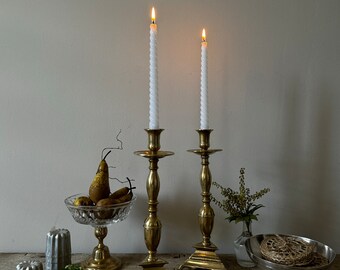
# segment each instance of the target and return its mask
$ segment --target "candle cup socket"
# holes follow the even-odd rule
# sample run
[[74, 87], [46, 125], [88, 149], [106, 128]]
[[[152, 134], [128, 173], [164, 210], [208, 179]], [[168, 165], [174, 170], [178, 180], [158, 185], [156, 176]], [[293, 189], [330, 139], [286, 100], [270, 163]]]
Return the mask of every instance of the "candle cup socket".
[[157, 152], [161, 147], [160, 142], [160, 135], [163, 130], [164, 129], [146, 129], [146, 130], [148, 134], [148, 146], [149, 150], [153, 152]]
[[200, 148], [203, 150], [208, 150], [208, 149], [210, 146], [210, 134], [212, 131], [212, 129], [200, 129], [196, 131], [199, 133], [199, 140]]

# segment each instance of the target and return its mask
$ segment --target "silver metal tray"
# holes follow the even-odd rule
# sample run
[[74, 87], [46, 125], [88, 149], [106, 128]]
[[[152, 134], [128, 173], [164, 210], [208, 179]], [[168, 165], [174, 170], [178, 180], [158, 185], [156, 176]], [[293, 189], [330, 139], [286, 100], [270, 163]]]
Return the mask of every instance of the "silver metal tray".
[[274, 234], [260, 234], [249, 238], [246, 242], [247, 251], [251, 259], [262, 269], [285, 270], [312, 270], [331, 269], [331, 266], [336, 256], [336, 254], [333, 249], [326, 245], [314, 240], [307, 238], [298, 236], [290, 235], [284, 235], [280, 234], [280, 236], [289, 236], [296, 237], [308, 243], [316, 243], [316, 252], [317, 252], [328, 259], [328, 264], [321, 266], [291, 266], [283, 265], [271, 262], [267, 260], [262, 257], [260, 249], [260, 245], [263, 239], [267, 237], [274, 236]]

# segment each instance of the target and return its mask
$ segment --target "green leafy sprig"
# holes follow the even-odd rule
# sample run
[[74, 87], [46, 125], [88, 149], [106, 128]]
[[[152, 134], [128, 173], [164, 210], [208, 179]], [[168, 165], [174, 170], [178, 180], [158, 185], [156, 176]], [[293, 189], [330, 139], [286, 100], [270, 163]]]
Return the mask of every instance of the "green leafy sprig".
[[259, 215], [254, 212], [260, 208], [265, 206], [261, 204], [254, 204], [255, 201], [263, 196], [271, 190], [269, 188], [265, 188], [253, 194], [250, 194], [250, 189], [245, 186], [245, 168], [240, 168], [239, 185], [239, 191], [235, 191], [230, 188], [225, 188], [216, 182], [213, 182], [212, 185], [216, 186], [220, 191], [221, 195], [226, 198], [221, 201], [217, 200], [212, 194], [211, 199], [214, 203], [229, 215], [225, 218], [230, 222], [235, 221], [235, 223], [242, 221], [246, 222], [248, 224], [253, 220], [258, 220], [257, 217]]

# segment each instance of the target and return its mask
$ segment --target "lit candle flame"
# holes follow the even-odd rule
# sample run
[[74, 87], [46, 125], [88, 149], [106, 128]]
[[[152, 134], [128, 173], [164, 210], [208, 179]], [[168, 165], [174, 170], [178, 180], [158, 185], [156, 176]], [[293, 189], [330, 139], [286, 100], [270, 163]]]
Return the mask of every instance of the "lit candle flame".
[[206, 34], [205, 29], [203, 29], [202, 34], [202, 42], [206, 42]]
[[151, 20], [154, 25], [155, 22], [155, 11], [154, 7], [152, 7]]

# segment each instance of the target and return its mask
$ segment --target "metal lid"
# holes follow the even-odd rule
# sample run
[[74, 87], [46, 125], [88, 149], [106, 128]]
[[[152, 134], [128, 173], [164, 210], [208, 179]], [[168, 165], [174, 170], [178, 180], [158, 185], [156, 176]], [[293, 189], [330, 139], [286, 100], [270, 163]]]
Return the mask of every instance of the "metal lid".
[[43, 266], [41, 262], [39, 261], [31, 260], [33, 261], [25, 261], [21, 262], [16, 266], [16, 270], [43, 270]]

